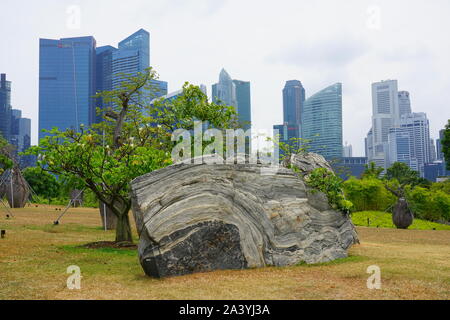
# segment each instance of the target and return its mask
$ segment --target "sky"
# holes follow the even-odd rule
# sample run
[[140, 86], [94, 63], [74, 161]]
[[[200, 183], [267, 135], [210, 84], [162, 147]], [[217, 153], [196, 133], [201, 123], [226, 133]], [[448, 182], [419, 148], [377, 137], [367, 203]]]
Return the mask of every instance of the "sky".
[[307, 97], [336, 82], [343, 83], [343, 104], [344, 140], [353, 145], [354, 156], [364, 156], [364, 139], [371, 125], [372, 108], [371, 83], [394, 78], [399, 81], [399, 90], [410, 91], [413, 112], [426, 112], [430, 120], [432, 137], [436, 138], [450, 117], [450, 18], [450, 1], [446, 0], [370, 0], [292, 0], [126, 0], [1, 0], [0, 19], [0, 73], [5, 73], [13, 83], [12, 102], [13, 108], [22, 109], [24, 117], [32, 118], [32, 142], [37, 144], [38, 126], [39, 38], [57, 38], [93, 35], [97, 41], [97, 46], [114, 45], [142, 27], [151, 33], [151, 64], [159, 74], [161, 80], [169, 82], [169, 92], [179, 90], [185, 81], [207, 85], [210, 95], [212, 84], [217, 82], [221, 69], [225, 68], [232, 78], [251, 82], [253, 123], [254, 128], [271, 132], [273, 125], [283, 123], [282, 90], [287, 80], [300, 80], [305, 88]]

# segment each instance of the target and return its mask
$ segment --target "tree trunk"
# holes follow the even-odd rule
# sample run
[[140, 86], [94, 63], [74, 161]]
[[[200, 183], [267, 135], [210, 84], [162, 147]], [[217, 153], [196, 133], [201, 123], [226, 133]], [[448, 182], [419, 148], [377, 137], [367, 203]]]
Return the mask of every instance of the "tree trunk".
[[117, 223], [117, 217], [111, 209], [107, 207], [104, 203], [100, 201], [99, 203], [100, 215], [102, 223], [102, 227], [105, 229], [105, 210], [106, 212], [106, 230], [112, 230], [116, 229]]
[[128, 242], [132, 243], [133, 242], [131, 229], [129, 218], [129, 211], [128, 208], [126, 212], [121, 212], [121, 214], [118, 218], [117, 220], [116, 233], [116, 241], [117, 243], [124, 242]]

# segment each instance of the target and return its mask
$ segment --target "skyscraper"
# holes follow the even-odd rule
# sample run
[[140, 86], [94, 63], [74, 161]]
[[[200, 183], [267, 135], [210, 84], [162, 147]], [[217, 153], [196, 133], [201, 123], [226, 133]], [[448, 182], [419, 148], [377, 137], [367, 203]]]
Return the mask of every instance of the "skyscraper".
[[[219, 82], [212, 86], [212, 98], [213, 102], [235, 107], [240, 125], [247, 133], [251, 128], [252, 115], [251, 110], [251, 86], [250, 82], [238, 80], [233, 80], [226, 70], [222, 69], [219, 76]], [[246, 149], [249, 154], [251, 153], [251, 132], [250, 136], [246, 138]]]
[[354, 157], [353, 156], [353, 148], [351, 144], [349, 144], [346, 142], [344, 147], [343, 148], [343, 157], [348, 158]]
[[274, 131], [280, 135], [280, 142], [295, 148], [300, 147], [294, 141], [301, 138], [301, 127], [302, 115], [305, 99], [305, 90], [300, 80], [288, 80], [283, 89], [283, 125], [274, 125]]
[[304, 104], [301, 126], [302, 138], [310, 141], [310, 151], [322, 155], [328, 160], [332, 160], [342, 158], [343, 152], [342, 91], [342, 83], [337, 83], [324, 89], [307, 99]]
[[243, 81], [239, 80], [232, 80], [235, 86], [236, 92], [237, 110], [239, 121], [244, 129], [247, 130], [251, 129], [252, 114], [251, 113], [251, 87], [250, 82]]
[[225, 69], [222, 69], [219, 76], [219, 82], [212, 86], [212, 96], [213, 102], [217, 103], [220, 102], [227, 106], [231, 106], [235, 107], [237, 112], [238, 106], [236, 90], [236, 86], [231, 77]]
[[283, 100], [284, 118], [284, 122], [291, 125], [295, 124], [300, 126], [302, 122], [302, 113], [305, 100], [305, 90], [301, 82], [297, 80], [291, 80], [286, 82], [286, 84], [283, 90]]
[[[111, 46], [104, 46], [96, 49], [96, 92], [109, 91], [113, 90], [113, 71], [112, 67], [113, 59], [113, 53], [118, 50]], [[102, 110], [107, 106], [100, 97], [96, 101], [96, 107]], [[96, 114], [96, 122], [101, 122], [101, 116]]]
[[399, 110], [400, 117], [404, 115], [407, 115], [412, 113], [411, 103], [410, 96], [409, 92], [405, 91], [400, 91], [399, 93], [398, 91]]
[[6, 74], [0, 74], [0, 133], [8, 142], [10, 138], [11, 126], [11, 82], [6, 80]]
[[388, 165], [387, 155], [388, 149], [388, 139], [390, 127], [398, 127], [400, 119], [398, 84], [396, 80], [388, 80], [372, 84], [372, 102], [373, 110], [371, 134], [368, 143], [369, 146], [368, 153], [369, 162], [375, 162], [377, 166], [382, 167], [386, 169]]
[[68, 38], [58, 40], [40, 39], [39, 91], [39, 140], [48, 135], [41, 130], [57, 127], [61, 130], [70, 129], [79, 130], [81, 123], [87, 126], [95, 122], [95, 74], [96, 42], [94, 38], [90, 37]]
[[[424, 171], [424, 165], [431, 162], [430, 155], [430, 136], [429, 121], [425, 113], [413, 113], [408, 115], [402, 116], [400, 120], [400, 128], [409, 134], [409, 139], [411, 158], [417, 161], [417, 170], [423, 177]], [[410, 166], [415, 169], [412, 165]]]

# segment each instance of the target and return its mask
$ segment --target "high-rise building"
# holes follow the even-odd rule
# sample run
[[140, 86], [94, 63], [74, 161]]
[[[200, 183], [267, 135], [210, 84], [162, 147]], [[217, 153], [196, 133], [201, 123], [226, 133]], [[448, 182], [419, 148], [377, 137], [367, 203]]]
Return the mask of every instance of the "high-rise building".
[[301, 138], [301, 123], [304, 104], [306, 97], [305, 90], [300, 80], [288, 80], [283, 89], [283, 125], [274, 125], [274, 133], [278, 135], [281, 142], [292, 147], [297, 148], [299, 143], [300, 143], [299, 138]]
[[400, 122], [400, 128], [404, 129], [408, 132], [410, 139], [410, 146], [411, 158], [417, 159], [417, 166], [418, 170], [423, 177], [424, 171], [424, 165], [431, 162], [430, 155], [430, 136], [429, 121], [425, 113], [413, 113], [408, 115], [401, 117]]
[[250, 82], [238, 80], [233, 80], [234, 85], [235, 83], [236, 93], [237, 108], [238, 118], [240, 123], [245, 130], [251, 129], [252, 116], [251, 107], [251, 87]]
[[[252, 117], [251, 108], [251, 86], [250, 82], [239, 80], [233, 80], [226, 70], [222, 69], [219, 76], [219, 82], [212, 86], [212, 99], [214, 103], [221, 103], [228, 106], [233, 106], [236, 111], [240, 125], [247, 133], [251, 128]], [[251, 153], [251, 132], [250, 136], [246, 138], [246, 149], [248, 153]]]
[[436, 148], [435, 141], [434, 139], [430, 139], [430, 162], [438, 161], [437, 160], [437, 153]]
[[344, 147], [343, 148], [343, 157], [348, 158], [352, 158], [353, 156], [353, 148], [351, 144], [348, 144], [348, 142], [346, 142]]
[[[112, 66], [113, 60], [113, 53], [118, 50], [111, 46], [104, 46], [96, 49], [96, 92], [109, 91], [113, 90], [113, 70]], [[96, 107], [101, 110], [108, 106], [100, 97], [96, 101]], [[101, 115], [96, 114], [96, 122], [101, 122]]]
[[305, 99], [305, 90], [301, 82], [297, 80], [291, 80], [286, 82], [286, 84], [283, 90], [283, 101], [284, 119], [284, 123], [291, 125], [301, 125], [302, 121], [302, 115]]
[[442, 142], [444, 138], [445, 130], [440, 130], [439, 135], [439, 139], [436, 140], [436, 146], [437, 156], [437, 160], [445, 160], [442, 148]]
[[41, 131], [45, 129], [49, 130], [55, 127], [64, 130], [71, 128], [78, 131], [82, 123], [87, 126], [95, 122], [95, 74], [96, 42], [94, 38], [90, 37], [68, 38], [58, 40], [40, 39], [39, 91], [39, 140], [48, 134]]
[[414, 170], [419, 171], [417, 164], [417, 160], [415, 157], [411, 148], [412, 143], [411, 142], [412, 137], [406, 128], [396, 127], [398, 128], [391, 128], [389, 132], [389, 136], [388, 141], [389, 149], [387, 155], [388, 155], [389, 163], [386, 165], [389, 167], [398, 162], [404, 163]]
[[372, 84], [372, 102], [373, 110], [371, 134], [368, 143], [371, 147], [368, 151], [369, 162], [375, 162], [377, 166], [387, 169], [388, 163], [387, 159], [389, 130], [393, 127], [398, 127], [400, 120], [399, 95], [398, 90], [398, 84], [396, 80], [388, 80]]
[[407, 115], [412, 113], [411, 103], [410, 96], [409, 92], [405, 91], [399, 91], [398, 94], [399, 108], [400, 116]]
[[343, 152], [343, 131], [342, 108], [342, 83], [337, 83], [324, 89], [310, 97], [305, 101], [302, 116], [301, 129], [302, 135], [302, 139], [309, 141], [310, 151], [322, 155], [328, 160], [333, 160], [342, 158]]
[[10, 140], [11, 124], [11, 82], [6, 80], [6, 74], [0, 74], [0, 135], [8, 141]]
[[219, 102], [223, 104], [228, 106], [232, 106], [238, 109], [237, 95], [236, 90], [236, 86], [231, 77], [225, 69], [222, 69], [219, 78], [219, 82], [212, 86], [212, 96], [213, 102], [217, 103]]

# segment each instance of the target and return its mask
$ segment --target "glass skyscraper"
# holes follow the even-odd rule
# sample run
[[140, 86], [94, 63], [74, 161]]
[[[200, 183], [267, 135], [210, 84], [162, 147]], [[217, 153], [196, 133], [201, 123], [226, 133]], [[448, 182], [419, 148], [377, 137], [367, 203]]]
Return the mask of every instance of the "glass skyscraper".
[[251, 110], [251, 87], [250, 82], [238, 80], [233, 80], [236, 90], [237, 111], [238, 113], [239, 121], [244, 129], [247, 130], [251, 129], [251, 123], [252, 119]]
[[342, 109], [342, 86], [339, 82], [324, 89], [307, 99], [304, 104], [302, 115], [302, 121], [301, 130], [303, 139], [310, 140], [310, 147], [309, 151], [322, 155], [328, 160], [332, 160], [342, 158], [343, 152], [343, 132]]
[[6, 74], [0, 74], [0, 134], [8, 141], [10, 140], [11, 126], [11, 82], [6, 80]]
[[95, 121], [95, 103], [94, 98], [96, 86], [95, 79], [96, 42], [94, 38], [90, 37], [68, 38], [58, 40], [40, 39], [39, 91], [39, 140], [48, 135], [41, 130], [56, 127], [62, 130], [70, 129], [79, 130], [81, 124], [88, 126]]
[[283, 90], [283, 99], [284, 119], [284, 123], [292, 125], [301, 125], [302, 121], [302, 112], [305, 100], [305, 90], [301, 82], [297, 80], [291, 80], [286, 82], [286, 84]]

